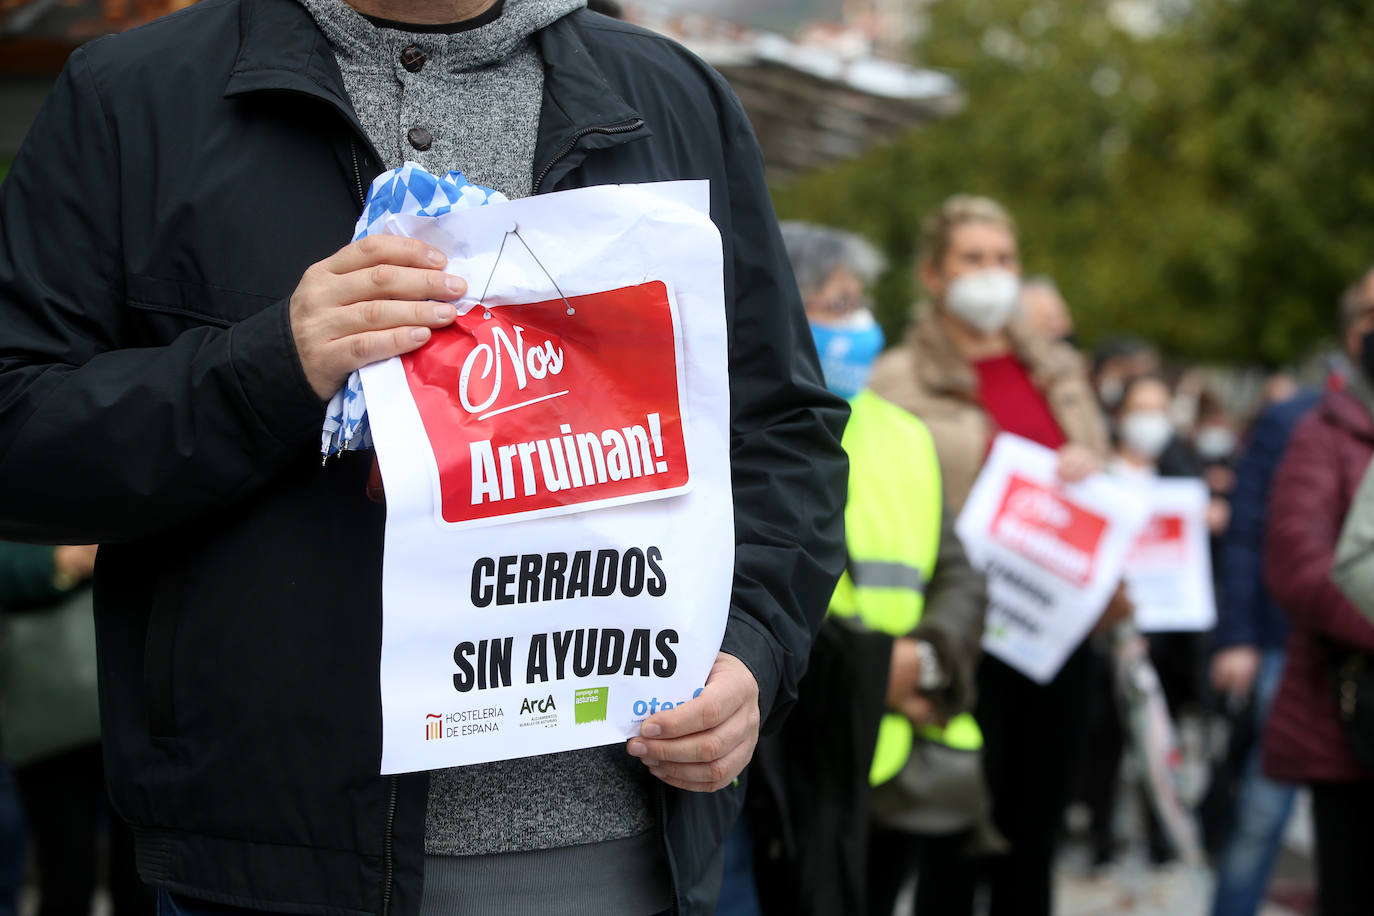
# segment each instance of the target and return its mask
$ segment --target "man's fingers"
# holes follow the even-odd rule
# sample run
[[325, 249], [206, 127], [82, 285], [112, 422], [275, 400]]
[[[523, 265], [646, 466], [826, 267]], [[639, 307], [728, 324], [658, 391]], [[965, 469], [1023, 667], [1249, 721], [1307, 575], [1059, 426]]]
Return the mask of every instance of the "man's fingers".
[[[757, 734], [757, 724], [746, 709], [739, 708], [727, 720], [716, 727], [677, 738], [652, 739], [640, 737], [630, 739], [628, 752], [643, 759], [688, 763], [707, 763], [725, 756], [738, 746]], [[643, 753], [635, 753], [642, 748]]]
[[740, 707], [748, 705], [752, 709], [757, 710], [758, 688], [753, 676], [745, 665], [735, 657], [723, 652], [717, 658], [704, 687], [694, 698], [669, 710], [659, 712], [649, 717], [641, 726], [641, 734], [648, 738], [675, 738], [712, 729], [733, 715]]
[[757, 742], [760, 718], [757, 683], [748, 668], [736, 657], [723, 652], [718, 655], [704, 688], [691, 700], [652, 716], [641, 725], [641, 735], [628, 740], [627, 751], [642, 760], [665, 783], [690, 791], [714, 791], [732, 782], [751, 758]]
[[428, 327], [400, 327], [384, 330], [355, 334], [336, 342], [338, 351], [339, 368], [344, 375], [364, 366], [410, 352], [417, 349], [429, 340], [432, 333]]
[[388, 235], [377, 235], [366, 237], [346, 246], [319, 264], [333, 274], [344, 274], [383, 264], [433, 269], [445, 266], [448, 260], [442, 251], [418, 240]]
[[753, 752], [753, 741], [739, 747], [724, 757], [708, 763], [689, 764], [685, 763], [661, 762], [650, 768], [650, 772], [665, 783], [689, 791], [706, 792], [717, 791], [731, 784], [749, 762]]
[[379, 264], [350, 272], [333, 279], [331, 298], [340, 303], [355, 303], [373, 300], [428, 300], [451, 301], [462, 297], [467, 291], [467, 284], [464, 279], [438, 270], [388, 264]]
[[721, 724], [743, 705], [743, 698], [732, 691], [725, 685], [713, 685], [709, 681], [698, 696], [671, 709], [655, 714], [642, 725], [641, 732], [647, 737], [676, 738], [710, 730]]
[[447, 303], [428, 301], [368, 300], [340, 308], [330, 315], [331, 336], [340, 339], [365, 332], [405, 327], [419, 327], [440, 328], [452, 324], [456, 316], [456, 307]]

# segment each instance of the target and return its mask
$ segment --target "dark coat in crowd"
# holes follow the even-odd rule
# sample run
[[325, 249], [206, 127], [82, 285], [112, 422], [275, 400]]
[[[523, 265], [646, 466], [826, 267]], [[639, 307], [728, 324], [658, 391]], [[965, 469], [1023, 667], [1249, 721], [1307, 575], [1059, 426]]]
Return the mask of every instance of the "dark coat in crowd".
[[1236, 466], [1236, 483], [1231, 498], [1231, 520], [1222, 541], [1220, 604], [1218, 622], [1211, 638], [1216, 649], [1251, 645], [1263, 649], [1281, 649], [1288, 634], [1288, 624], [1265, 584], [1263, 547], [1273, 479], [1296, 425], [1318, 400], [1317, 394], [1304, 393], [1293, 399], [1267, 407], [1256, 419]]
[[[881, 719], [885, 713], [894, 636], [867, 628], [860, 619], [829, 615], [817, 636], [797, 703], [780, 732], [762, 739], [749, 769], [749, 813], [756, 846], [756, 880], [765, 914], [803, 916], [866, 911], [868, 895], [868, 848], [873, 806], [869, 780]], [[929, 696], [941, 720], [970, 710], [974, 700], [974, 667], [979, 656], [987, 598], [985, 577], [971, 566], [948, 509], [942, 516], [938, 558], [926, 592], [925, 611], [910, 637], [931, 643], [950, 677], [949, 686]], [[969, 802], [968, 810], [957, 810], [982, 829], [988, 819], [986, 791], [980, 780], [948, 801], [946, 808]], [[933, 773], [929, 783], [941, 785]]]
[[[270, 911], [341, 916], [415, 914], [421, 896], [427, 775], [378, 776], [381, 724], [378, 672], [384, 507], [364, 495], [372, 456], [356, 453], [322, 467], [318, 451], [324, 405], [308, 385], [292, 341], [288, 301], [304, 270], [349, 242], [366, 185], [382, 168], [351, 107], [330, 45], [296, 0], [209, 0], [140, 28], [92, 43], [72, 56], [0, 190], [0, 537], [102, 545], [95, 588], [107, 773], [115, 807], [136, 829], [140, 870], [147, 881], [200, 899]], [[839, 442], [847, 407], [826, 391], [765, 184], [761, 155], [740, 105], [719, 75], [667, 38], [580, 9], [532, 36], [546, 69], [535, 156], [534, 191], [685, 178], [710, 180], [711, 216], [722, 234], [731, 398], [730, 447], [736, 530], [734, 587], [723, 649], [742, 660], [757, 678], [765, 729], [776, 727], [795, 696], [812, 640], [844, 561], [842, 520], [847, 464]], [[708, 914], [719, 890], [722, 842], [743, 802], [741, 789], [689, 794], [659, 786], [657, 799], [677, 912]]]
[[1374, 627], [1331, 582], [1330, 575], [1343, 522], [1374, 452], [1374, 421], [1367, 396], [1356, 396], [1366, 387], [1355, 379], [1350, 391], [1325, 393], [1319, 403], [1299, 422], [1274, 479], [1266, 547], [1267, 583], [1291, 623], [1284, 676], [1270, 716], [1265, 739], [1264, 768], [1269, 777], [1294, 782], [1343, 782], [1374, 779], [1374, 771], [1362, 769], [1354, 759], [1341, 724], [1333, 682], [1333, 664], [1352, 649], [1374, 654]]

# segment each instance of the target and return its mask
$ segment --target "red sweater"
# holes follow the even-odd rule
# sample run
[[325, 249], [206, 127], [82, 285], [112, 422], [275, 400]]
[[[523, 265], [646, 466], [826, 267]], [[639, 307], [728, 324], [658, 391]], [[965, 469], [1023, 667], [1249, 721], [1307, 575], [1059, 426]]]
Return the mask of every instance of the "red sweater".
[[1331, 663], [1338, 653], [1355, 649], [1374, 653], [1374, 628], [1331, 582], [1330, 575], [1341, 527], [1374, 451], [1374, 418], [1351, 394], [1331, 391], [1298, 424], [1273, 482], [1265, 550], [1268, 588], [1291, 621], [1284, 675], [1265, 730], [1264, 771], [1273, 778], [1296, 782], [1343, 782], [1374, 779], [1374, 771], [1364, 770], [1354, 760], [1345, 739], [1334, 692]]
[[1067, 441], [1042, 393], [1035, 385], [1029, 374], [1015, 356], [1010, 354], [972, 363], [978, 379], [978, 397], [996, 428], [993, 432], [1004, 431], [1026, 438], [1057, 451]]

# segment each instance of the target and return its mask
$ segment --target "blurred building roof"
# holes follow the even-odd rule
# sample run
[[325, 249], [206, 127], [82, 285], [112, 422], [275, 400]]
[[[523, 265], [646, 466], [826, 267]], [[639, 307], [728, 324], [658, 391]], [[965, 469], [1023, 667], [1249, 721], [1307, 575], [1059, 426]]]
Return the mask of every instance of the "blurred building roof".
[[808, 171], [854, 157], [922, 123], [954, 113], [964, 104], [958, 84], [948, 75], [895, 60], [874, 43], [871, 15], [861, 23], [820, 21], [805, 24], [794, 40], [732, 22], [642, 3], [628, 6], [627, 18], [681, 41], [724, 75], [741, 100], [763, 147], [770, 181], [781, 182]]
[[[902, 63], [875, 37], [897, 31], [889, 9], [896, 0], [849, 0], [846, 22], [816, 21], [803, 26], [796, 41], [730, 21], [642, 3], [627, 3], [627, 18], [680, 40], [721, 72], [739, 95], [764, 149], [770, 180], [780, 181], [860, 154], [921, 123], [956, 111], [962, 103], [958, 85], [948, 75]], [[0, 130], [0, 148], [13, 149], [41, 99], [42, 85], [21, 85], [12, 78], [51, 79], [60, 71], [71, 51], [88, 40], [134, 26], [191, 4], [195, 0], [0, 0], [0, 76], [10, 78], [7, 91], [0, 90], [0, 112], [10, 124]]]

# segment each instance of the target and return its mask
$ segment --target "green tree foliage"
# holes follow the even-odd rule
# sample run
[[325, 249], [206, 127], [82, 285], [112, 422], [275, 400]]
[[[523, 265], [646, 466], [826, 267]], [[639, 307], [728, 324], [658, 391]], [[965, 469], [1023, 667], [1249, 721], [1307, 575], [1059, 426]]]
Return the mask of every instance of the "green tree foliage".
[[1026, 269], [1056, 277], [1089, 341], [1110, 333], [1140, 333], [1179, 356], [1209, 360], [1281, 363], [1302, 355], [1330, 332], [1336, 297], [1374, 258], [1374, 121], [1366, 107], [1374, 89], [1374, 5], [1357, 0], [1312, 4], [1299, 0], [1133, 0], [946, 0], [932, 8], [930, 29], [917, 50], [923, 64], [954, 73], [967, 95], [965, 110], [856, 161], [775, 190], [780, 215], [838, 224], [866, 234], [885, 248], [894, 266], [878, 287], [880, 317], [891, 336], [898, 332], [917, 293], [911, 265], [922, 217], [956, 190], [986, 194], [1003, 201], [1019, 219]]

